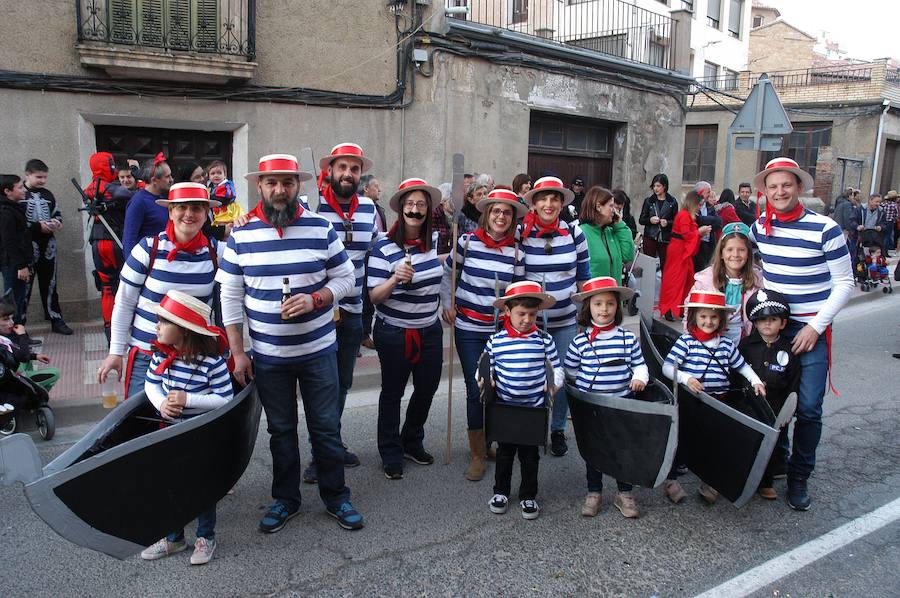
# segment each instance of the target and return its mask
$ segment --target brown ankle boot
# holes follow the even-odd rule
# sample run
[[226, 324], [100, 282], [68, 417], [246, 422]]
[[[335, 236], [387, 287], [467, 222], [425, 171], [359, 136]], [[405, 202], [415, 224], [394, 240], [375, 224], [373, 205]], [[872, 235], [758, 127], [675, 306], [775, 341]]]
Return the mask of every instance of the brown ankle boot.
[[468, 430], [468, 436], [470, 451], [470, 462], [465, 474], [466, 479], [473, 481], [480, 481], [484, 476], [485, 466], [485, 438], [483, 429]]

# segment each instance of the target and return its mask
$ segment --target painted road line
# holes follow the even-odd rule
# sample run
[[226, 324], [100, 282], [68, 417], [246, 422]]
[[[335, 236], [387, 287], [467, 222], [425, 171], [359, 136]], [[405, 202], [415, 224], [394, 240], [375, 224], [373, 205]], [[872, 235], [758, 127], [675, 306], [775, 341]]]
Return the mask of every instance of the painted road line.
[[724, 583], [697, 596], [697, 598], [718, 598], [722, 596], [737, 597], [746, 596], [787, 576], [843, 547], [896, 521], [900, 516], [900, 497], [876, 510], [851, 521], [823, 535], [741, 574]]

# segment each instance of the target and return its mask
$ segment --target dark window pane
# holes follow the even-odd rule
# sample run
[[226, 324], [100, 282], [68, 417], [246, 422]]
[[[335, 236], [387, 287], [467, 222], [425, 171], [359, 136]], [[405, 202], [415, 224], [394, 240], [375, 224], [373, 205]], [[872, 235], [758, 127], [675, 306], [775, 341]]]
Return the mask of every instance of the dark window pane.
[[566, 149], [576, 149], [583, 150], [587, 149], [587, 131], [585, 128], [574, 125], [570, 125], [567, 129]]
[[548, 147], [554, 147], [563, 148], [563, 129], [561, 125], [557, 123], [545, 123], [543, 126], [543, 132], [541, 145]]

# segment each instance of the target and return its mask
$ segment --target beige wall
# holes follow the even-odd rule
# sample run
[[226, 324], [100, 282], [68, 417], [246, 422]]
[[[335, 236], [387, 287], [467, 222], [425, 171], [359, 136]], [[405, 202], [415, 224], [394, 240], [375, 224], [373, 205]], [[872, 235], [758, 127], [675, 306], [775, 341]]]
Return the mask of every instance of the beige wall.
[[769, 72], [782, 70], [806, 69], [812, 67], [812, 57], [815, 40], [782, 22], [778, 22], [770, 26], [765, 26], [751, 30], [750, 36], [748, 70], [755, 72]]

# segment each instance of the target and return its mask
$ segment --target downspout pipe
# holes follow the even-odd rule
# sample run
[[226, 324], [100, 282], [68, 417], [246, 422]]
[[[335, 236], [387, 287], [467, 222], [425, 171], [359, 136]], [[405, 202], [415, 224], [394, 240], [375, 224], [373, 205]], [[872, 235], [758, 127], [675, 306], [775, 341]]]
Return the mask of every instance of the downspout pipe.
[[879, 162], [881, 154], [882, 139], [885, 119], [887, 113], [890, 108], [890, 101], [886, 99], [883, 102], [883, 110], [880, 117], [879, 124], [876, 136], [876, 144], [874, 156], [873, 169], [870, 190], [870, 194], [874, 194], [876, 191], [876, 184], [879, 171]]

